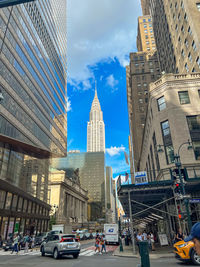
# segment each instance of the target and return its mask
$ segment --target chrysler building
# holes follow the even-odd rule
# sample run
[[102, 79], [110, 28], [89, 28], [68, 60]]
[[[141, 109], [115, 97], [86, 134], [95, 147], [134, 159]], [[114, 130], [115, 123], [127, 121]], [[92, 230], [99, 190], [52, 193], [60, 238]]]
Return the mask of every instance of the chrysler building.
[[87, 125], [87, 152], [105, 152], [105, 127], [103, 119], [103, 112], [102, 114], [100, 103], [97, 95], [97, 91], [95, 87], [95, 95], [93, 100], [91, 109], [90, 114], [90, 120]]

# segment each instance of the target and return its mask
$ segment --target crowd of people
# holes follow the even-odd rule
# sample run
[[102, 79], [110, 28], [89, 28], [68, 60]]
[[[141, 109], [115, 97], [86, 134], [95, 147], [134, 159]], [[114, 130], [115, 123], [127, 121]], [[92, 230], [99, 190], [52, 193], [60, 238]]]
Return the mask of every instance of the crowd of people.
[[155, 251], [155, 247], [154, 242], [155, 244], [155, 238], [153, 232], [151, 232], [151, 231], [147, 233], [145, 229], [143, 232], [139, 231], [138, 232], [136, 235], [135, 233], [136, 237], [136, 241], [139, 248], [139, 242], [142, 241], [147, 241], [149, 246], [149, 249], [153, 251]]
[[[32, 251], [35, 246], [35, 237], [34, 235], [26, 234], [24, 236], [20, 234], [14, 234], [14, 235], [9, 237], [9, 241], [10, 241], [12, 245], [12, 249], [11, 253], [16, 252], [17, 255], [20, 249], [21, 250], [22, 246], [24, 249], [24, 253], [28, 253], [29, 249]], [[3, 242], [1, 236], [0, 239], [1, 247], [3, 246]]]

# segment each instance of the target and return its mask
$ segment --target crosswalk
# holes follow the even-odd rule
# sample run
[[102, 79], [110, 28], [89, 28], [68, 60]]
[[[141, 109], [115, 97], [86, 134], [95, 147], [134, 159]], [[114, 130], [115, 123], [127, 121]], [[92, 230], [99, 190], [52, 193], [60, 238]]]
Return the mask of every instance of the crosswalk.
[[[91, 247], [89, 247], [81, 249], [79, 256], [84, 256], [88, 257], [92, 256], [96, 254], [98, 254], [96, 255], [100, 254], [95, 252], [95, 247], [93, 246]], [[27, 253], [24, 252], [24, 250], [18, 252], [18, 256], [25, 256], [29, 255], [30, 256], [34, 256], [41, 255], [40, 251], [38, 250], [30, 251]], [[12, 251], [8, 251], [0, 250], [0, 256], [11, 256], [15, 255], [16, 257], [16, 252], [12, 253], [10, 252]], [[106, 250], [108, 251], [106, 252], [112, 252], [117, 248], [112, 246], [107, 246]]]

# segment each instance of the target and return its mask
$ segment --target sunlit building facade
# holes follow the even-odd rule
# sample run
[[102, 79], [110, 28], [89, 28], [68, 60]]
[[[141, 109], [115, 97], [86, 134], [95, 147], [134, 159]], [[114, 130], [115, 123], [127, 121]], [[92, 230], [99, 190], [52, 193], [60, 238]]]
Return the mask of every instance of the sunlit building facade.
[[59, 1], [51, 0], [42, 0], [0, 9], [0, 26], [1, 30], [0, 39], [0, 91], [4, 97], [0, 104], [0, 235], [4, 238], [15, 232], [28, 233], [35, 233], [47, 230], [48, 225], [50, 205], [48, 205], [48, 178], [49, 158], [66, 155], [67, 138], [66, 75], [66, 0]]
[[83, 189], [88, 191], [88, 221], [95, 221], [101, 218], [105, 218], [105, 156], [104, 152], [88, 152], [86, 153], [68, 153], [67, 157], [58, 159], [56, 158], [52, 160], [52, 168], [59, 170], [64, 170], [70, 178], [75, 170], [79, 169], [80, 184]]

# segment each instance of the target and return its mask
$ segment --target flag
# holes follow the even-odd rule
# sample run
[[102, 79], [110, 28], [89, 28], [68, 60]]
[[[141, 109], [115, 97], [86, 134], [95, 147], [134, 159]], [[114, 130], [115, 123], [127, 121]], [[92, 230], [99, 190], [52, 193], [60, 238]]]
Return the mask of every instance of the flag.
[[127, 164], [128, 166], [129, 164], [129, 159], [128, 154], [124, 151], [125, 160]]

